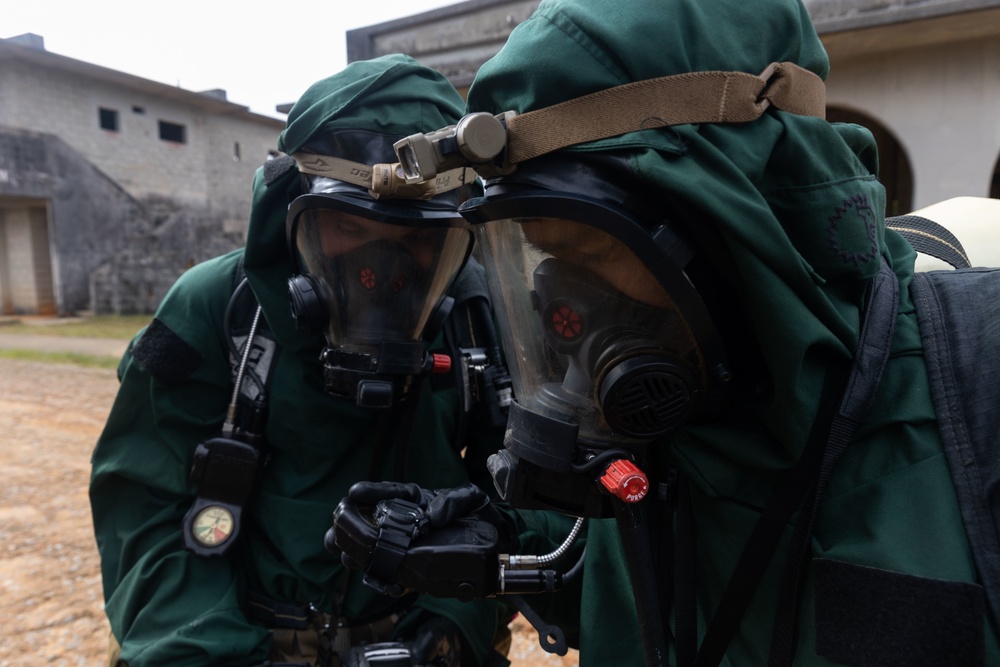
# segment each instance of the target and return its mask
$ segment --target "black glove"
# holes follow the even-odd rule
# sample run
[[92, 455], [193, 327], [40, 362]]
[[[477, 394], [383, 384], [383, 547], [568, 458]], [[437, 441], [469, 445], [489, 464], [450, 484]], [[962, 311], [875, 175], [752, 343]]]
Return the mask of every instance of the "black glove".
[[353, 484], [348, 491], [347, 498], [358, 506], [371, 508], [381, 501], [387, 501], [397, 499], [411, 502], [423, 509], [431, 529], [443, 527], [462, 517], [475, 514], [495, 525], [500, 520], [500, 516], [492, 506], [489, 497], [478, 487], [471, 483], [458, 487], [436, 490], [425, 489], [414, 483], [384, 482], [373, 482], [363, 481]]
[[461, 634], [455, 623], [444, 617], [434, 617], [422, 624], [411, 641], [392, 641], [361, 645], [348, 649], [341, 657], [341, 667], [417, 667], [461, 667]]
[[414, 663], [421, 665], [433, 665], [437, 667], [461, 667], [461, 634], [456, 624], [449, 619], [442, 617], [433, 617], [422, 625], [418, 630], [413, 640], [408, 643]]
[[333, 525], [326, 535], [325, 544], [330, 552], [342, 551], [341, 560], [346, 567], [365, 571], [367, 584], [389, 595], [401, 595], [409, 589], [442, 597], [454, 597], [465, 600], [493, 595], [496, 591], [499, 566], [500, 534], [512, 535], [503, 517], [491, 504], [484, 491], [471, 484], [456, 488], [430, 491], [413, 484], [359, 482], [352, 487], [333, 513]]

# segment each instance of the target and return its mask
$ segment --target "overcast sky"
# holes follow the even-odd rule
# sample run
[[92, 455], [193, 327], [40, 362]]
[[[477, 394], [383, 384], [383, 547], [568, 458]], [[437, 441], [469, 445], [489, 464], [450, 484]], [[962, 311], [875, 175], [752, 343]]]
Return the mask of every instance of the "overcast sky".
[[285, 118], [273, 110], [276, 105], [294, 101], [310, 84], [342, 69], [346, 64], [345, 32], [453, 4], [459, 0], [242, 0], [0, 0], [0, 39], [27, 33], [42, 35], [47, 51], [194, 91], [220, 88], [227, 91], [228, 100], [262, 114]]

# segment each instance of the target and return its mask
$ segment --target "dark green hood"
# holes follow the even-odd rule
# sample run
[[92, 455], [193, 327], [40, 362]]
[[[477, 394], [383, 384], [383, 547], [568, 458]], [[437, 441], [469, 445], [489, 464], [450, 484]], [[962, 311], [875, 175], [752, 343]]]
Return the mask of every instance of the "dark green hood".
[[[396, 54], [350, 64], [344, 70], [311, 86], [290, 110], [285, 131], [279, 137], [278, 148], [288, 156], [310, 143], [332, 133], [349, 131], [374, 133], [394, 140], [413, 133], [431, 131], [455, 123], [462, 115], [463, 101], [455, 89], [441, 74], [418, 63], [410, 57]], [[299, 171], [283, 158], [258, 169], [253, 184], [253, 195], [245, 258], [246, 273], [271, 328], [280, 344], [293, 347], [319, 343], [295, 330], [287, 293], [287, 278], [293, 274], [293, 262], [286, 245], [285, 218], [288, 204], [301, 193]], [[336, 155], [347, 160], [359, 161], [359, 155]]]
[[[815, 557], [946, 581], [977, 581], [937, 427], [915, 311], [908, 291], [915, 254], [902, 238], [884, 227], [884, 190], [878, 182], [875, 142], [865, 129], [770, 109], [757, 121], [741, 125], [701, 124], [638, 132], [567, 149], [569, 157], [594, 152], [624, 154], [628, 165], [620, 179], [670, 216], [697, 229], [717, 229], [736, 275], [717, 282], [742, 304], [748, 322], [728, 328], [729, 335], [755, 334], [773, 393], [734, 404], [717, 423], [685, 427], [668, 443], [654, 443], [643, 466], [653, 483], [670, 480], [674, 465], [687, 483], [697, 575], [697, 636], [703, 638], [769, 499], [803, 449], [816, 413], [840, 398], [825, 389], [852, 362], [867, 287], [885, 257], [900, 281], [899, 312], [888, 364], [867, 419], [836, 464], [817, 512], [796, 607], [795, 665], [834, 664], [820, 655], [818, 633], [855, 613], [821, 605]], [[503, 50], [481, 68], [469, 92], [469, 111], [524, 113], [633, 81], [696, 71], [724, 70], [759, 74], [772, 62], [790, 61], [825, 78], [829, 63], [800, 0], [543, 0], [536, 14], [515, 29]], [[642, 664], [640, 626], [630, 590], [629, 563], [614, 523], [590, 521], [580, 618], [581, 665]], [[767, 665], [778, 605], [794, 532], [790, 521], [760, 579], [740, 582], [757, 588], [720, 665]], [[642, 509], [654, 549], [672, 549], [673, 511], [654, 500]], [[669, 557], [661, 550], [653, 556], [659, 578]], [[995, 636], [988, 621], [987, 656], [995, 655]], [[841, 590], [842, 583], [826, 580], [826, 591]]]
[[[876, 181], [877, 161], [875, 143], [869, 132], [859, 126], [831, 124], [822, 119], [772, 110], [753, 123], [687, 125], [632, 133], [566, 149], [577, 152], [626, 152], [635, 189], [663, 208], [663, 214], [718, 229], [735, 266], [742, 300], [762, 350], [775, 395], [759, 412], [764, 447], [751, 453], [744, 442], [737, 445], [751, 466], [785, 468], [804, 443], [830, 367], [849, 363], [857, 343], [856, 330], [868, 280], [878, 272], [880, 255], [891, 258], [883, 232], [884, 188]], [[829, 62], [805, 8], [798, 0], [629, 0], [545, 0], [531, 18], [517, 27], [500, 53], [481, 68], [469, 92], [468, 111], [531, 111], [629, 82], [695, 71], [722, 70], [759, 74], [772, 62], [791, 61], [825, 78]], [[732, 435], [721, 428], [702, 427], [679, 439], [699, 440], [698, 457], [720, 454], [733, 461]], [[913, 263], [905, 245], [896, 245], [892, 252]]]

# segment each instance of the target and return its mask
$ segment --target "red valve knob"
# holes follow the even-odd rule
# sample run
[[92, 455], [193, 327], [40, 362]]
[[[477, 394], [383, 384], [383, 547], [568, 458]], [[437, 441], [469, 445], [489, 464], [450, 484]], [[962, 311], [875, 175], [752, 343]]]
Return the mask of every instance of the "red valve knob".
[[599, 480], [606, 489], [624, 502], [635, 503], [643, 499], [648, 492], [649, 484], [647, 477], [634, 463], [625, 459], [620, 459], [613, 462]]
[[451, 368], [451, 363], [452, 361], [450, 356], [443, 354], [432, 354], [432, 364], [431, 373], [436, 374], [441, 374], [450, 372]]

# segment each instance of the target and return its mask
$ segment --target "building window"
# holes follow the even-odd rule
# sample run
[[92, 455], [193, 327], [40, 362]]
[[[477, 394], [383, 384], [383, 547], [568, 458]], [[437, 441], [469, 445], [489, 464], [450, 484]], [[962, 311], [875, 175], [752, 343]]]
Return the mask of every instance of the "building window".
[[140, 115], [145, 114], [145, 110], [143, 106], [133, 105], [132, 108], [133, 113]]
[[118, 132], [119, 128], [119, 123], [118, 112], [115, 110], [103, 108], [99, 108], [99, 121], [101, 129]]
[[185, 126], [160, 120], [159, 123], [159, 138], [164, 141], [179, 143], [186, 143], [185, 132]]

